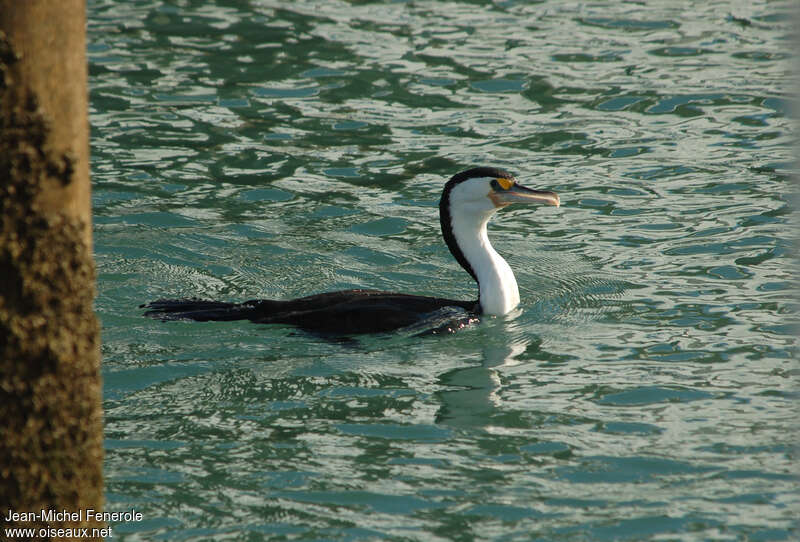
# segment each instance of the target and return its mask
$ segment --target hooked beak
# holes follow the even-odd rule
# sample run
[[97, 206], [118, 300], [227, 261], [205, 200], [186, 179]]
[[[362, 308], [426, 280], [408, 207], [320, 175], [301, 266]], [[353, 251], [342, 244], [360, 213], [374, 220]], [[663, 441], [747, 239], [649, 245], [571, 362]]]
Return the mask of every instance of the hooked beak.
[[515, 203], [519, 203], [536, 204], [536, 203], [560, 206], [560, 197], [554, 192], [531, 189], [515, 183], [504, 189], [502, 186], [496, 187], [490, 192], [489, 197], [496, 207], [503, 207]]

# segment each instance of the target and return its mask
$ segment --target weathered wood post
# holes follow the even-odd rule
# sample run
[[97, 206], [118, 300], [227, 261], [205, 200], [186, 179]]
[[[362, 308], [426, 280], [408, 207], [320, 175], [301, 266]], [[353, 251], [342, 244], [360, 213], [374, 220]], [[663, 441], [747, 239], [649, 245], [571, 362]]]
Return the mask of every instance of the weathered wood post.
[[83, 521], [24, 521], [18, 526], [53, 528], [98, 527], [96, 523], [86, 521], [86, 509], [103, 509], [101, 384], [98, 323], [93, 311], [94, 279], [91, 239], [85, 1], [81, 0], [0, 0], [0, 510], [2, 527], [8, 527], [7, 514], [49, 511], [83, 512]]

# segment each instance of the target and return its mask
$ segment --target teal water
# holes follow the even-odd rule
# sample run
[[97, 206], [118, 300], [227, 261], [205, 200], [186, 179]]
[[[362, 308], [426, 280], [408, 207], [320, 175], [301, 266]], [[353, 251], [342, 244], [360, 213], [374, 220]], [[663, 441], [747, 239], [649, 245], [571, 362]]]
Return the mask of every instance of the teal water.
[[[142, 511], [143, 521], [113, 524], [115, 540], [789, 540], [798, 539], [796, 322], [793, 283], [793, 138], [788, 104], [792, 41], [792, 2], [570, 3], [559, 2], [153, 1], [89, 0], [89, 37], [95, 236], [105, 384], [107, 509]], [[437, 201], [446, 178], [475, 164], [508, 168], [526, 185], [559, 191], [562, 208], [504, 209], [490, 227], [493, 242], [515, 270], [523, 299], [520, 310], [445, 337], [377, 336], [339, 345], [286, 328], [240, 323], [162, 323], [142, 318], [138, 304], [161, 297], [197, 296], [214, 299], [287, 298], [334, 289], [362, 287], [463, 298], [475, 297], [475, 287], [450, 256], [438, 232]]]

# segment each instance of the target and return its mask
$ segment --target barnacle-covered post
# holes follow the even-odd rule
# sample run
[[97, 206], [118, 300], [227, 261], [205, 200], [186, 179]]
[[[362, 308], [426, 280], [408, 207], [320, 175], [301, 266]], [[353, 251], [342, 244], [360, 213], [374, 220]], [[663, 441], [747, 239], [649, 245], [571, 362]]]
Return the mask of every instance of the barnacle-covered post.
[[48, 511], [82, 512], [84, 520], [76, 522], [63, 514], [21, 523], [26, 527], [45, 528], [98, 527], [86, 521], [86, 509], [101, 510], [103, 505], [101, 387], [98, 322], [93, 311], [94, 273], [91, 244], [86, 37], [85, 0], [0, 0], [0, 505], [4, 527], [9, 514]]

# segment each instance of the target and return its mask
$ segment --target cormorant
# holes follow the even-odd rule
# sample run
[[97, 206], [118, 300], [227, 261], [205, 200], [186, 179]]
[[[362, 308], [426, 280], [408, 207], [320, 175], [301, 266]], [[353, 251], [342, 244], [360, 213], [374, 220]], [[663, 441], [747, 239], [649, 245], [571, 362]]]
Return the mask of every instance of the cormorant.
[[196, 299], [158, 300], [140, 306], [149, 310], [144, 315], [165, 320], [225, 321], [246, 319], [256, 323], [292, 325], [309, 332], [334, 335], [347, 335], [394, 331], [423, 321], [433, 313], [449, 307], [465, 311], [473, 318], [479, 315], [504, 315], [514, 309], [520, 301], [517, 283], [510, 266], [493, 248], [487, 235], [487, 223], [498, 209], [514, 203], [560, 205], [559, 196], [554, 192], [530, 189], [520, 185], [510, 173], [501, 169], [486, 167], [477, 167], [456, 174], [445, 184], [439, 206], [442, 233], [449, 250], [458, 262], [478, 284], [479, 296], [476, 302], [371, 290], [356, 289], [316, 294], [292, 300], [251, 300], [239, 303], [208, 301]]

